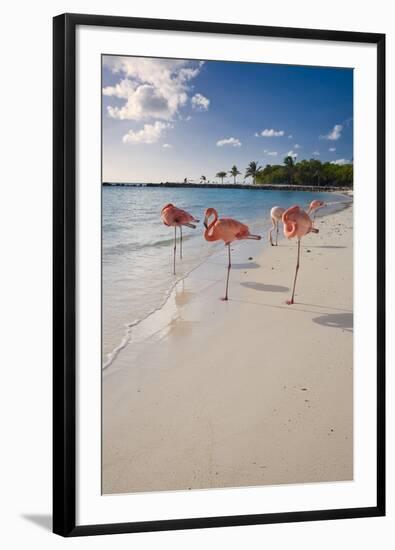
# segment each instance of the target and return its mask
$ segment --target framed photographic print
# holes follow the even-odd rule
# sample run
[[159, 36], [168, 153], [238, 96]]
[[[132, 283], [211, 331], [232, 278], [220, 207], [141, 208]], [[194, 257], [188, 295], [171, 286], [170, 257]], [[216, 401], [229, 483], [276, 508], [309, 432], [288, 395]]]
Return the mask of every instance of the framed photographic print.
[[385, 514], [385, 201], [385, 36], [380, 34], [71, 14], [54, 17], [54, 533], [70, 536], [377, 516]]

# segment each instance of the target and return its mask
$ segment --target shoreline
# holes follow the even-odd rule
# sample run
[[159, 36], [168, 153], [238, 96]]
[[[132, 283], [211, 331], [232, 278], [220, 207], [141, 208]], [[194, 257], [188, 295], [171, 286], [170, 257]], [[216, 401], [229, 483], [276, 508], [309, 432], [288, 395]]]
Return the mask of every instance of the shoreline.
[[[230, 302], [218, 301], [225, 282], [225, 255], [222, 249], [177, 284], [164, 306], [132, 330], [131, 341], [103, 374], [103, 493], [113, 493], [342, 480], [352, 479], [352, 211], [345, 205], [344, 210], [315, 219], [321, 234], [307, 236], [302, 242], [302, 257], [295, 306], [285, 306], [294, 269], [295, 243], [281, 239], [277, 248], [243, 241], [234, 246], [234, 262], [230, 282]], [[289, 462], [291, 446], [296, 461]]]
[[[192, 272], [201, 267], [203, 263], [207, 261], [214, 255], [218, 254], [218, 250], [214, 250], [209, 256], [204, 259], [196, 266], [179, 278], [173, 281], [170, 287], [156, 306], [142, 317], [133, 320], [127, 323], [124, 327], [124, 332], [117, 345], [107, 353], [103, 353], [102, 368], [104, 370], [110, 367], [118, 355], [129, 343], [131, 339], [131, 332], [136, 326], [145, 321], [152, 315], [165, 306], [176, 286], [181, 282], [188, 278]], [[348, 198], [347, 202], [340, 201], [333, 203], [327, 203], [327, 207], [318, 211], [315, 215], [319, 218], [333, 215], [333, 213], [338, 212], [352, 206], [353, 201], [350, 195], [338, 193], [338, 196]], [[264, 229], [264, 239], [270, 227], [270, 223], [268, 221]], [[248, 223], [253, 226], [261, 222], [260, 218]], [[259, 234], [262, 232], [257, 227], [253, 229]], [[218, 243], [215, 248], [218, 248]]]
[[175, 188], [207, 188], [234, 189], [266, 190], [268, 191], [290, 191], [325, 192], [338, 192], [340, 193], [352, 191], [352, 187], [326, 186], [304, 185], [272, 184], [224, 184], [212, 183], [208, 184], [200, 183], [178, 183], [174, 182], [152, 183], [131, 183], [109, 182], [102, 182], [103, 187], [144, 187]]

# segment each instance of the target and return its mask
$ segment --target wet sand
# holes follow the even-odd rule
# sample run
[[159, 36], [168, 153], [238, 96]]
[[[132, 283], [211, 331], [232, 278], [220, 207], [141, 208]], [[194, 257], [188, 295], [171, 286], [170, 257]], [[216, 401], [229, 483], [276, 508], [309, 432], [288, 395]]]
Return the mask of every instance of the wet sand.
[[309, 235], [302, 240], [301, 262], [294, 306], [287, 306], [296, 263], [296, 241], [279, 240], [279, 247], [269, 247], [265, 241], [236, 243], [233, 247], [233, 267], [231, 272], [229, 302], [219, 300], [224, 292], [227, 258], [224, 248], [178, 284], [164, 307], [133, 328], [131, 341], [103, 374], [103, 493], [117, 493], [349, 480], [353, 477], [352, 388], [353, 305], [352, 300], [352, 211], [352, 207], [315, 221], [321, 233]]

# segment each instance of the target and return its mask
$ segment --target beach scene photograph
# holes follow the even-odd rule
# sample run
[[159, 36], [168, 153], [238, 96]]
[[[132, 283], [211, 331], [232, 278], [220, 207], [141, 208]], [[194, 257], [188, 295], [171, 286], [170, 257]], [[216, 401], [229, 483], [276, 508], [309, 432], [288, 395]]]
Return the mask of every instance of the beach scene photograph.
[[187, 491], [292, 484], [350, 482], [353, 478], [353, 69], [331, 67], [303, 66], [213, 60], [156, 58], [102, 54], [102, 365], [102, 495], [166, 491]]

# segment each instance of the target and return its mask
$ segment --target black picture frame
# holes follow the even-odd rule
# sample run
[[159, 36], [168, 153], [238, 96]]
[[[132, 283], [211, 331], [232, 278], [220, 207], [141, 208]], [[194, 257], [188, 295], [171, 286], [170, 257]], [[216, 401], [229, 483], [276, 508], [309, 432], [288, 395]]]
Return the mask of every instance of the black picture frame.
[[[53, 18], [53, 532], [63, 536], [75, 536], [230, 526], [354, 518], [385, 515], [385, 216], [385, 35], [369, 33], [200, 22], [79, 14], [63, 14]], [[76, 525], [76, 285], [76, 29], [77, 25], [242, 35], [377, 44], [377, 206], [379, 213], [377, 218], [377, 351], [377, 506], [368, 507], [246, 515], [90, 525]]]

